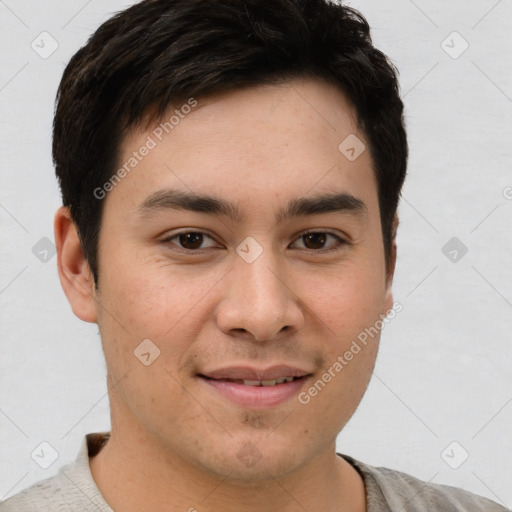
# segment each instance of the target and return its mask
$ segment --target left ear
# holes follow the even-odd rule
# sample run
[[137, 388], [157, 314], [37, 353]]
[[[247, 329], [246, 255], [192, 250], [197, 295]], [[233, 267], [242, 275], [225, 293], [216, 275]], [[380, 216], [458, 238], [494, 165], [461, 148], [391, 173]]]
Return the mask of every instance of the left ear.
[[398, 216], [396, 214], [392, 222], [391, 242], [391, 249], [387, 268], [386, 277], [385, 303], [386, 311], [392, 309], [393, 304], [392, 285], [395, 269], [397, 252], [396, 237], [397, 230], [399, 222]]

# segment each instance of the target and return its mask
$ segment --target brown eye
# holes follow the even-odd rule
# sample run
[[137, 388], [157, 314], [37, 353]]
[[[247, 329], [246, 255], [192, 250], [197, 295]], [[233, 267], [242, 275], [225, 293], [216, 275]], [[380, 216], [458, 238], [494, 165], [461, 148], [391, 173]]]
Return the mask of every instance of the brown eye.
[[[326, 232], [322, 232], [307, 232], [302, 234], [295, 243], [302, 241], [305, 246], [302, 248], [318, 252], [326, 252], [338, 249], [347, 243], [345, 240], [334, 234]], [[329, 239], [329, 237], [336, 242], [326, 246]]]
[[179, 241], [182, 247], [189, 249], [199, 249], [203, 241], [203, 234], [196, 232], [190, 232], [188, 233], [183, 233], [178, 235]]
[[322, 249], [326, 241], [326, 233], [309, 233], [302, 236], [308, 249]]
[[[213, 246], [215, 242], [212, 237], [202, 232], [187, 231], [187, 232], [178, 233], [161, 240], [162, 243], [177, 247], [177, 250], [182, 250], [193, 252], [199, 252], [199, 250], [206, 249]], [[208, 239], [211, 240], [210, 245], [202, 245], [208, 242]]]

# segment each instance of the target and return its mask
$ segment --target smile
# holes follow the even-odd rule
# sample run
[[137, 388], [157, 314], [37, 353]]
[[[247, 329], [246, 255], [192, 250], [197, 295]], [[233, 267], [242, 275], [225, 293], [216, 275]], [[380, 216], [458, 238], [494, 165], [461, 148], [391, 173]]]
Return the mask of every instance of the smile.
[[201, 382], [207, 386], [208, 392], [230, 403], [246, 409], [263, 409], [275, 407], [283, 404], [298, 394], [312, 374], [301, 369], [281, 365], [265, 370], [243, 367], [234, 367], [206, 372], [197, 376]]
[[282, 384], [296, 380], [301, 377], [282, 377], [277, 379], [269, 380], [253, 380], [231, 379], [216, 379], [220, 381], [232, 382], [245, 385], [245, 386], [268, 387], [277, 385]]

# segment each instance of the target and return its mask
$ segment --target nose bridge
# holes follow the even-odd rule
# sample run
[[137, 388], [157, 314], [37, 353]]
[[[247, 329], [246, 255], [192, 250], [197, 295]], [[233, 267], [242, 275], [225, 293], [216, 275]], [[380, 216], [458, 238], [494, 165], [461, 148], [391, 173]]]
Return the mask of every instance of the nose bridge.
[[[254, 247], [257, 242], [249, 241], [239, 247], [237, 251], [240, 257], [235, 265], [235, 270], [239, 276], [241, 283], [244, 283], [242, 297], [246, 305], [250, 305], [254, 313], [261, 313], [266, 309], [277, 308], [273, 310], [276, 314], [280, 312], [286, 300], [285, 293], [283, 289], [283, 277], [278, 276], [281, 268], [279, 260], [279, 256], [275, 254], [269, 243], [266, 246]], [[243, 254], [240, 256], [240, 252], [248, 248], [254, 259], [245, 258]]]
[[279, 263], [277, 258], [269, 248], [261, 254], [256, 260], [251, 263], [244, 262], [238, 262], [239, 271], [242, 275], [242, 282], [246, 283], [246, 288], [247, 296], [245, 299], [252, 303], [256, 310], [260, 308], [265, 308], [278, 303], [285, 303], [287, 294], [284, 289], [284, 276], [279, 274], [283, 267]]
[[283, 327], [299, 328], [302, 321], [302, 315], [298, 306], [295, 295], [287, 284], [287, 280], [283, 264], [280, 260], [279, 254], [275, 254], [270, 245], [263, 245], [253, 240], [246, 240], [238, 246], [235, 261], [231, 271], [227, 295], [218, 313], [219, 327], [226, 332], [236, 330], [248, 331], [258, 340], [270, 339], [276, 336]]

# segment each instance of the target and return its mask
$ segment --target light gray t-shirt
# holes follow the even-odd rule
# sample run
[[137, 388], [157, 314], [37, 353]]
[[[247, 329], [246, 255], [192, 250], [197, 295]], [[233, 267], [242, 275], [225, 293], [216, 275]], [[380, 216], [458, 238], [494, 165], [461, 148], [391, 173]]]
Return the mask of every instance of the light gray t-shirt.
[[[372, 466], [358, 461], [347, 455], [339, 454], [357, 470], [364, 480], [366, 490], [367, 512], [510, 512], [510, 510], [494, 502], [464, 490], [448, 486], [424, 482], [410, 475], [386, 468]], [[59, 472], [54, 476], [36, 483], [5, 501], [0, 503], [0, 512], [113, 512], [102, 496], [92, 477], [89, 464], [89, 457], [96, 455], [108, 439], [109, 432], [87, 434], [84, 438], [77, 457], [75, 461], [60, 468]]]

